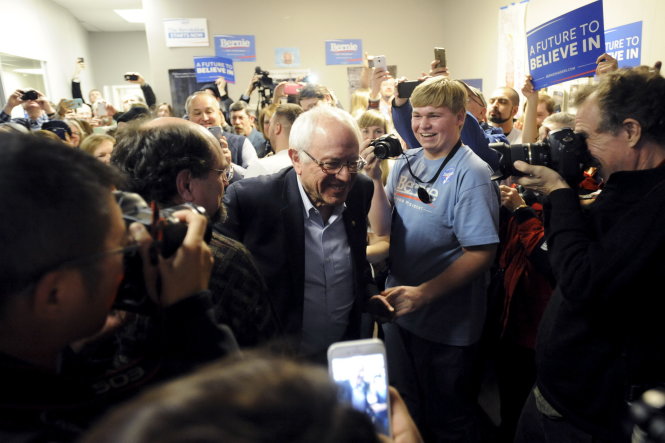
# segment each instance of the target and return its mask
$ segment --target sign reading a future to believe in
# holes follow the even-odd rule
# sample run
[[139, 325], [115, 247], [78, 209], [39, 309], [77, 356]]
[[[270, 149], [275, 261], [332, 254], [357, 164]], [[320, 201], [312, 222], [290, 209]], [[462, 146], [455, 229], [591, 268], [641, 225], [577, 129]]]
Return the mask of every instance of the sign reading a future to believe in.
[[198, 83], [214, 82], [217, 78], [222, 77], [229, 83], [235, 83], [235, 78], [233, 60], [220, 57], [194, 57], [194, 66], [196, 77]]
[[602, 0], [599, 0], [551, 20], [527, 32], [527, 42], [529, 69], [533, 79], [534, 88], [539, 89], [579, 77], [594, 75], [597, 58], [605, 52], [603, 10]]

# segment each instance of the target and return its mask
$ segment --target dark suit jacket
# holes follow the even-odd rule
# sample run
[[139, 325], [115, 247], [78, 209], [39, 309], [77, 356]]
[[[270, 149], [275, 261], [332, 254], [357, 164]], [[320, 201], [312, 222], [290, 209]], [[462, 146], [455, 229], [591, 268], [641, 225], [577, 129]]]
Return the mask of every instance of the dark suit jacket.
[[[269, 296], [284, 331], [299, 342], [302, 326], [304, 291], [304, 209], [294, 169], [288, 168], [275, 174], [240, 180], [228, 187], [224, 200], [228, 213], [228, 221], [216, 227], [220, 232], [243, 243], [250, 251], [267, 283]], [[367, 217], [373, 192], [373, 184], [366, 176], [359, 174], [347, 198], [343, 219], [353, 257], [355, 302], [351, 313], [350, 320], [344, 339], [353, 339], [368, 335], [361, 331], [361, 312], [373, 289], [371, 275], [366, 258], [367, 232]]]

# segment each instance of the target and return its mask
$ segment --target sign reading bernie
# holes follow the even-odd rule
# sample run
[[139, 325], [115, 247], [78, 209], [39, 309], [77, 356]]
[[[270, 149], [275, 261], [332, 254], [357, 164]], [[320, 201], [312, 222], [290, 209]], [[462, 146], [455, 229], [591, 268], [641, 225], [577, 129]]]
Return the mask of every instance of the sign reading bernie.
[[527, 41], [529, 68], [533, 78], [534, 88], [539, 89], [579, 77], [592, 75], [595, 71], [597, 57], [605, 52], [603, 10], [602, 1], [596, 1], [547, 22], [527, 32]]

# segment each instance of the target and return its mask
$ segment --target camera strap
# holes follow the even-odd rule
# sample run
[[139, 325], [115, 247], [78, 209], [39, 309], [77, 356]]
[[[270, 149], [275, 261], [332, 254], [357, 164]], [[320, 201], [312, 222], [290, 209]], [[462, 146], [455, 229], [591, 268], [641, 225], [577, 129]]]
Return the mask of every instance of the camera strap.
[[[447, 163], [451, 160], [456, 153], [462, 145], [461, 137], [456, 144], [444, 160], [433, 177], [429, 181], [425, 181], [416, 176], [412, 171], [408, 158], [406, 158], [407, 164], [408, 169], [411, 176], [417, 181], [426, 185], [430, 185], [434, 183]], [[431, 203], [431, 198], [426, 188], [419, 186], [417, 191], [419, 199], [424, 203], [429, 204]]]

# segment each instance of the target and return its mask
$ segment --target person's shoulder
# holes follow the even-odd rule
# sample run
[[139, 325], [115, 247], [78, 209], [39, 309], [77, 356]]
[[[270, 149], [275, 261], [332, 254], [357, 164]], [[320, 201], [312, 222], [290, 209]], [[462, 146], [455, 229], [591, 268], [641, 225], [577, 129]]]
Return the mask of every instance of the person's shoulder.
[[492, 174], [492, 170], [490, 166], [469, 147], [466, 145], [462, 145], [459, 153], [460, 157], [457, 163], [465, 172], [467, 174], [475, 175], [483, 179], [487, 178], [489, 180]]
[[234, 257], [245, 257], [249, 259], [251, 255], [248, 249], [240, 242], [216, 231], [213, 231], [212, 237], [209, 245], [213, 254], [217, 258], [227, 256], [230, 254]]
[[284, 169], [272, 174], [260, 175], [243, 179], [233, 183], [228, 187], [228, 191], [240, 193], [251, 190], [252, 191], [259, 189], [267, 191], [265, 192], [275, 191], [280, 186], [278, 185], [288, 179], [289, 173], [295, 174], [292, 168], [286, 168]]

